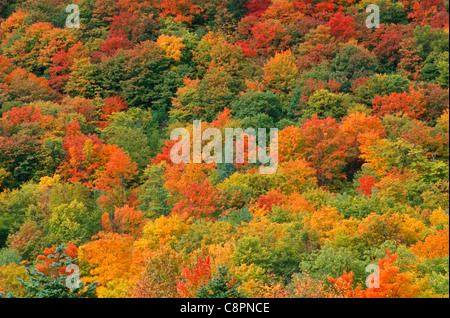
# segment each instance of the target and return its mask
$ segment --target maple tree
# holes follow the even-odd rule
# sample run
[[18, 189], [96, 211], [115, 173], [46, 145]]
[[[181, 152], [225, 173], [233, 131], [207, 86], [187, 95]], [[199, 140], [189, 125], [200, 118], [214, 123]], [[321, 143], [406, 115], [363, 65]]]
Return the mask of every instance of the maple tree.
[[319, 119], [316, 114], [313, 118], [305, 122], [301, 128], [302, 140], [303, 144], [299, 148], [298, 155], [312, 163], [317, 172], [317, 177], [320, 183], [326, 184], [328, 180], [332, 179], [334, 175], [344, 177], [342, 173], [342, 169], [345, 164], [345, 158], [347, 155], [347, 147], [340, 137], [338, 124], [333, 118]]
[[272, 56], [277, 52], [286, 51], [292, 38], [289, 34], [288, 30], [280, 21], [273, 19], [261, 20], [251, 15], [249, 15], [241, 20], [238, 25], [240, 34], [245, 39], [238, 42], [246, 55], [250, 57], [260, 55], [265, 55]]
[[77, 259], [78, 250], [76, 246], [70, 243], [57, 258], [53, 257], [57, 251], [57, 247], [53, 246], [44, 250], [44, 254], [37, 257], [37, 260], [41, 262], [40, 264], [36, 265], [36, 269], [41, 272], [47, 275], [52, 274], [54, 275], [59, 274], [64, 274], [66, 271], [66, 267], [57, 268], [57, 272], [54, 272], [54, 268], [52, 264], [58, 263], [66, 258]]
[[[113, 16], [109, 31], [108, 38], [113, 39], [117, 39], [122, 42], [122, 47], [127, 48], [133, 43], [138, 43], [146, 40], [150, 40], [154, 39], [154, 28], [156, 27], [157, 23], [152, 14], [147, 11], [151, 11], [145, 7], [149, 5], [146, 3], [140, 4], [140, 9], [138, 4], [127, 4], [126, 1], [120, 1], [117, 5], [121, 7], [121, 13]], [[133, 8], [134, 5], [137, 8]]]
[[427, 237], [424, 242], [419, 242], [412, 246], [411, 249], [418, 257], [427, 259], [445, 256], [449, 254], [447, 240], [448, 242], [448, 228], [443, 230], [439, 231], [435, 234], [432, 234]]
[[249, 11], [249, 14], [252, 15], [257, 16], [261, 16], [270, 6], [270, 2], [272, 1], [266, 0], [251, 0], [253, 1], [249, 1], [246, 5]]
[[122, 32], [116, 32], [109, 35], [100, 45], [100, 50], [102, 50], [93, 56], [97, 60], [101, 60], [109, 56], [114, 56], [118, 51], [123, 50], [128, 50], [132, 48], [133, 44], [128, 38], [126, 34]]
[[9, 36], [13, 34], [15, 30], [20, 28], [25, 27], [25, 25], [24, 21], [29, 15], [29, 14], [20, 10], [18, 10], [14, 12], [4, 21], [2, 21], [1, 25], [0, 25], [3, 32], [4, 32], [4, 36], [8, 37]]
[[169, 16], [173, 16], [175, 21], [180, 22], [192, 23], [194, 16], [201, 14], [204, 10], [201, 6], [194, 4], [192, 0], [177, 0], [175, 1], [163, 0], [156, 6], [163, 11], [159, 15], [163, 17]]
[[140, 298], [174, 298], [178, 296], [177, 283], [181, 277], [181, 255], [166, 247], [163, 247], [159, 250], [158, 250], [149, 257], [144, 271], [136, 282], [132, 292], [133, 297]]
[[50, 84], [55, 90], [63, 91], [65, 85], [68, 81], [70, 77], [70, 68], [73, 62], [66, 56], [68, 55], [66, 51], [60, 51], [54, 55], [52, 59], [52, 64], [49, 69], [49, 72], [52, 78], [51, 79]]
[[201, 217], [199, 216], [208, 217], [216, 211], [216, 201], [218, 197], [218, 190], [213, 188], [208, 180], [206, 180], [202, 183], [196, 182], [189, 184], [183, 192], [184, 199], [176, 203], [173, 208], [171, 214], [179, 215], [183, 218], [194, 217]]
[[116, 206], [120, 206], [126, 202], [128, 198], [126, 192], [128, 184], [137, 173], [137, 166], [126, 153], [115, 145], [106, 145], [102, 150], [102, 155], [108, 158], [103, 170], [97, 172], [98, 175], [95, 181], [95, 185], [98, 190], [108, 193], [111, 197], [110, 199]]
[[274, 191], [270, 191], [266, 194], [259, 197], [257, 201], [257, 205], [261, 208], [269, 210], [271, 212], [273, 206], [281, 203], [283, 199], [283, 194], [276, 190]]
[[78, 134], [71, 135], [67, 135], [64, 141], [64, 149], [66, 152], [66, 156], [65, 160], [61, 165], [59, 169], [61, 170], [61, 175], [68, 178], [72, 181], [80, 181], [92, 187], [95, 172], [99, 165], [100, 160], [99, 159], [100, 151], [103, 146], [103, 144], [96, 135], [88, 136], [81, 135], [78, 131]]
[[326, 292], [323, 281], [316, 279], [312, 278], [306, 273], [302, 275], [294, 275], [293, 280], [291, 284], [292, 290], [290, 294], [294, 297], [323, 298], [330, 298], [330, 292]]
[[408, 273], [401, 272], [400, 268], [394, 263], [398, 260], [398, 255], [388, 252], [385, 258], [379, 261], [378, 265], [380, 269], [380, 288], [369, 288], [361, 291], [361, 297], [366, 298], [410, 298], [417, 294], [418, 286], [414, 286], [412, 275]]
[[8, 75], [5, 76], [3, 82], [5, 86], [5, 97], [6, 101], [11, 101], [30, 102], [36, 100], [51, 100], [54, 96], [48, 81], [24, 70], [24, 69], [17, 68]]
[[[274, 19], [279, 20], [284, 23], [292, 23], [302, 19], [304, 16], [300, 9], [298, 2], [291, 2], [283, 0], [272, 2], [265, 12], [262, 14], [265, 19]], [[250, 6], [250, 3], [247, 5]]]
[[[341, 297], [350, 298], [409, 298], [413, 297], [417, 294], [419, 287], [414, 285], [412, 279], [412, 274], [401, 272], [399, 268], [395, 263], [399, 256], [388, 251], [386, 257], [379, 261], [378, 264], [380, 270], [379, 275], [379, 287], [374, 287], [363, 289], [359, 286], [353, 289], [353, 272], [348, 273], [344, 272], [343, 276], [336, 278], [329, 278], [330, 281], [334, 286], [337, 292]], [[374, 284], [373, 280], [369, 283]]]
[[375, 177], [373, 176], [363, 176], [359, 178], [360, 186], [356, 191], [366, 196], [371, 196], [373, 193], [374, 185], [376, 185], [377, 181]]
[[398, 67], [399, 73], [410, 79], [414, 80], [420, 78], [420, 72], [423, 66], [421, 62], [420, 55], [419, 56], [420, 51], [417, 48], [416, 38], [409, 38], [405, 39], [401, 42], [399, 52], [402, 56], [399, 62]]
[[211, 263], [210, 256], [203, 259], [199, 258], [196, 265], [191, 268], [190, 266], [182, 269], [181, 275], [184, 279], [177, 282], [177, 291], [181, 297], [187, 298], [191, 298], [196, 296], [197, 289], [208, 282], [211, 277], [212, 271], [210, 261]]
[[413, 10], [408, 15], [408, 17], [421, 24], [427, 24], [429, 23], [434, 26], [441, 27], [448, 27], [448, 22], [444, 22], [448, 14], [444, 9], [444, 4], [442, 1], [428, 0], [427, 1], [419, 2], [418, 1], [404, 2]]
[[347, 139], [348, 150], [347, 167], [347, 177], [352, 178], [356, 170], [362, 165], [361, 150], [369, 140], [371, 141], [376, 139], [385, 137], [386, 133], [381, 120], [375, 116], [367, 116], [365, 113], [355, 112], [343, 118], [339, 128], [343, 134], [343, 138]]

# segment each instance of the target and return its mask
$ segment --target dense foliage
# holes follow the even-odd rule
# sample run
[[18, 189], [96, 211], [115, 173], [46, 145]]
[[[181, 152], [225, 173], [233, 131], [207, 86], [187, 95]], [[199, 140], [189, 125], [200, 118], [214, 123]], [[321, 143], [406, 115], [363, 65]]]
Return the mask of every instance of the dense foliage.
[[[449, 297], [449, 0], [13, 0], [0, 2], [0, 295], [14, 297]], [[193, 120], [202, 120], [202, 128], [279, 128], [279, 166], [276, 174], [262, 175], [254, 163], [174, 164], [170, 159], [172, 128], [183, 127], [193, 131]], [[67, 6], [73, 2], [80, 7], [80, 28], [66, 28]], [[67, 265], [80, 267], [81, 288], [69, 288], [65, 285]], [[366, 27], [367, 5], [380, 6], [380, 28]], [[365, 286], [369, 264], [378, 264], [380, 288]]]

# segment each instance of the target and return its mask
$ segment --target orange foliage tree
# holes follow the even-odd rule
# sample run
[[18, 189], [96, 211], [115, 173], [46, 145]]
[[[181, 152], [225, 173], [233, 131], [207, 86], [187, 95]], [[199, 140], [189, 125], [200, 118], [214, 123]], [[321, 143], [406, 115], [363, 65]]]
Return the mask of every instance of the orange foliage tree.
[[419, 99], [415, 98], [406, 92], [400, 93], [396, 93], [394, 92], [389, 95], [381, 96], [375, 96], [373, 100], [373, 108], [375, 112], [378, 116], [382, 116], [386, 114], [393, 114], [398, 113], [407, 115], [413, 118], [419, 118], [425, 111], [425, 103]]
[[201, 183], [197, 182], [189, 184], [183, 192], [184, 199], [175, 204], [172, 210], [172, 214], [178, 215], [183, 218], [194, 217], [210, 217], [212, 213], [216, 211], [217, 202], [219, 191], [213, 188], [211, 184], [207, 179]]
[[100, 232], [97, 236], [93, 237], [94, 240], [80, 247], [79, 252], [80, 264], [85, 265], [89, 275], [82, 278], [87, 282], [92, 282], [97, 281], [99, 285], [97, 292], [100, 297], [124, 296], [128, 294], [127, 287], [137, 276], [138, 270], [133, 262], [132, 253], [133, 244], [134, 240], [132, 236], [126, 234], [110, 233]]
[[108, 231], [113, 231], [120, 234], [129, 234], [134, 236], [138, 236], [142, 231], [145, 224], [144, 214], [140, 211], [126, 205], [120, 208], [116, 208], [114, 213], [114, 217], [111, 221], [109, 213], [104, 213], [102, 217], [102, 224], [104, 229]]
[[108, 201], [119, 206], [125, 203], [128, 198], [127, 191], [127, 187], [129, 183], [137, 173], [137, 164], [132, 161], [128, 154], [116, 145], [106, 145], [102, 150], [102, 155], [107, 157], [107, 161], [102, 170], [97, 170], [97, 178], [95, 182], [96, 187], [98, 190], [106, 192], [108, 197]]
[[401, 272], [399, 267], [395, 264], [398, 258], [398, 254], [392, 254], [389, 250], [386, 257], [378, 262], [379, 270], [379, 288], [372, 287], [361, 291], [361, 298], [410, 298], [418, 294], [419, 287], [414, 284], [412, 274], [403, 272]]

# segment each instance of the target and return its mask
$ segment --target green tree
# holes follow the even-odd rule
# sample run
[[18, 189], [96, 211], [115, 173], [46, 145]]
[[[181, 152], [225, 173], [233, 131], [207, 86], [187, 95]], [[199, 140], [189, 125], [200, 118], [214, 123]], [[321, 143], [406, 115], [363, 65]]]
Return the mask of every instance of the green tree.
[[242, 222], [247, 223], [248, 223], [254, 218], [247, 207], [234, 211], [227, 216], [226, 220], [233, 225], [237, 227], [241, 226]]
[[[447, 82], [448, 80], [448, 67], [446, 72], [445, 65], [446, 63], [448, 66], [448, 52], [440, 52], [436, 49], [428, 55], [424, 63], [423, 67], [421, 71], [422, 79], [426, 81], [434, 81], [439, 83], [443, 87], [448, 87], [448, 84], [445, 86], [446, 81], [445, 80], [445, 74], [447, 74]], [[439, 81], [438, 78], [442, 78]]]
[[150, 138], [149, 134], [151, 129], [150, 125], [152, 118], [149, 111], [133, 108], [125, 112], [116, 113], [110, 116], [108, 126], [102, 130], [101, 137], [108, 143], [117, 145], [129, 154], [132, 160], [137, 163], [140, 171], [144, 170], [153, 154], [150, 145]]
[[190, 80], [186, 78], [184, 87], [180, 87], [177, 92], [176, 97], [173, 101], [173, 106], [170, 112], [170, 117], [174, 120], [178, 120], [184, 122], [188, 122], [193, 118], [197, 119], [200, 118], [206, 120], [211, 121], [217, 118], [218, 113], [223, 111], [225, 107], [230, 108], [230, 105], [234, 100], [239, 92], [244, 88], [243, 83], [240, 79], [238, 80], [228, 72], [220, 69], [213, 68], [208, 70], [203, 79]]
[[213, 275], [212, 279], [206, 283], [206, 285], [201, 287], [197, 289], [196, 296], [200, 298], [243, 298], [247, 297], [237, 289], [241, 285], [235, 279], [229, 271], [229, 267], [225, 265], [218, 266], [218, 273]]
[[429, 284], [435, 293], [442, 296], [447, 297], [449, 293], [449, 257], [445, 256], [427, 260], [423, 263], [418, 265], [418, 269], [421, 274], [428, 277]]
[[233, 254], [233, 259], [237, 265], [246, 264], [248, 265], [253, 264], [265, 269], [271, 269], [272, 261], [272, 254], [269, 246], [266, 246], [265, 242], [261, 238], [253, 236], [247, 236], [238, 241], [236, 248]]
[[248, 12], [248, 8], [247, 10], [246, 4], [249, 0], [229, 0], [227, 6], [228, 11], [232, 14], [232, 17], [234, 21], [240, 21]]

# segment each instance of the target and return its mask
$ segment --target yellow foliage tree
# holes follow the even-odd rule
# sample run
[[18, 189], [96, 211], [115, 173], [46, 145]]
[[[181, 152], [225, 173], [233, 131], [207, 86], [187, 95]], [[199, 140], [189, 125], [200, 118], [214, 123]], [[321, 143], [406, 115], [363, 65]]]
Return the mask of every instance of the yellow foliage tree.
[[163, 34], [161, 35], [160, 35], [156, 42], [159, 47], [166, 53], [166, 56], [172, 59], [178, 63], [181, 59], [183, 55], [182, 50], [186, 48], [186, 46], [183, 42], [183, 38], [180, 38]]

